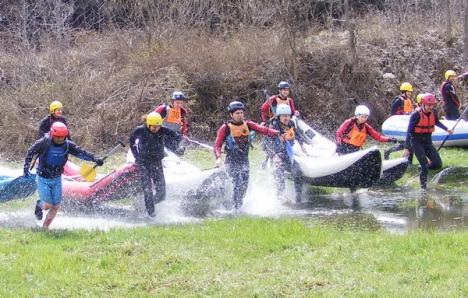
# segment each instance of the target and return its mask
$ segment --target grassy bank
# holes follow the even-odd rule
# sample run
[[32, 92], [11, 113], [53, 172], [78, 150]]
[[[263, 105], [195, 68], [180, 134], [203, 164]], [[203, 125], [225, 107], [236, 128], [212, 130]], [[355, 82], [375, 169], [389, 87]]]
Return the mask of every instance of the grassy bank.
[[436, 233], [417, 232], [405, 235], [393, 235], [383, 232], [341, 230], [323, 225], [311, 225], [304, 221], [283, 219], [278, 220], [238, 218], [224, 221], [208, 221], [198, 225], [164, 226], [140, 228], [129, 230], [114, 230], [106, 233], [77, 231], [43, 232], [24, 230], [1, 230], [0, 235], [3, 244], [0, 250], [2, 265], [0, 271], [0, 297], [49, 296], [133, 296], [169, 295], [186, 296], [304, 296], [324, 294], [334, 296], [353, 295], [368, 295], [389, 296], [402, 295], [460, 297], [468, 295], [468, 287], [466, 283], [467, 263], [468, 232]]

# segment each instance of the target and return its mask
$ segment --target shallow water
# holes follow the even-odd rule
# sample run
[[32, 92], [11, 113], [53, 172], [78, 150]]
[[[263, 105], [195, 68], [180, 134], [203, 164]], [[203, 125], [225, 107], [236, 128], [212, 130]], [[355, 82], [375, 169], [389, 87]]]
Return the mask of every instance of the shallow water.
[[[51, 229], [69, 229], [108, 230], [114, 228], [128, 228], [149, 225], [196, 223], [208, 218], [215, 218], [219, 219], [240, 216], [271, 217], [295, 217], [311, 220], [321, 219], [341, 227], [355, 227], [359, 229], [375, 229], [382, 228], [395, 233], [404, 233], [415, 229], [448, 230], [468, 228], [468, 195], [464, 193], [454, 193], [432, 189], [427, 192], [415, 191], [405, 187], [397, 187], [382, 189], [359, 190], [354, 194], [345, 189], [334, 189], [334, 193], [323, 195], [304, 193], [304, 202], [296, 204], [292, 201], [294, 197], [291, 183], [289, 183], [281, 199], [277, 199], [272, 176], [258, 170], [252, 172], [250, 186], [242, 208], [238, 212], [234, 212], [229, 199], [212, 198], [200, 200], [195, 204], [183, 205], [188, 190], [181, 188], [168, 187], [168, 199], [156, 206], [156, 218], [146, 217], [142, 196], [124, 201], [109, 202], [93, 208], [74, 208], [65, 204], [51, 225]], [[33, 212], [35, 203], [31, 202], [29, 208], [0, 212], [0, 227], [25, 228], [40, 227], [41, 223], [35, 220]], [[222, 197], [230, 198], [230, 192], [222, 193]]]

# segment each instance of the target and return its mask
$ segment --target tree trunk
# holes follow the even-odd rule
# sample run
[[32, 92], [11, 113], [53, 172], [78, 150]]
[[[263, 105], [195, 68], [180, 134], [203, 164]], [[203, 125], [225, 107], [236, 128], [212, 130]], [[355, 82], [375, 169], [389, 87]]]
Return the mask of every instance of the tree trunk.
[[446, 38], [446, 44], [448, 47], [452, 47], [454, 42], [453, 32], [452, 27], [452, 17], [451, 0], [445, 0], [446, 6], [447, 15], [447, 19]]
[[351, 14], [351, 10], [349, 6], [349, 0], [345, 0], [344, 3], [345, 21], [349, 34], [349, 43], [350, 49], [353, 59], [353, 63], [357, 61], [358, 58], [356, 46], [357, 41], [356, 32], [356, 26], [354, 21], [352, 18]]
[[463, 65], [466, 67], [468, 67], [468, 23], [468, 0], [465, 0], [464, 11], [464, 44], [463, 61]]

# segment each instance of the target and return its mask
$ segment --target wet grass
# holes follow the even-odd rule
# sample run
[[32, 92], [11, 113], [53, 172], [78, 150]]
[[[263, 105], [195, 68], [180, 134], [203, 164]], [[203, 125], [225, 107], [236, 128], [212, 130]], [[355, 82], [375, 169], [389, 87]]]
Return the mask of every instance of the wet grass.
[[289, 219], [266, 219], [237, 218], [218, 221], [214, 220], [192, 225], [155, 226], [106, 232], [84, 231], [45, 232], [32, 230], [1, 230], [0, 266], [0, 297], [58, 296], [73, 297], [91, 297], [204, 296], [228, 297], [263, 296], [295, 297], [320, 295], [333, 296], [391, 296], [402, 295], [460, 297], [468, 295], [467, 274], [467, 262], [468, 232], [432, 233], [419, 231], [403, 235], [393, 235], [386, 232], [370, 230], [364, 231], [350, 227], [344, 221], [340, 224], [315, 224], [305, 221]]

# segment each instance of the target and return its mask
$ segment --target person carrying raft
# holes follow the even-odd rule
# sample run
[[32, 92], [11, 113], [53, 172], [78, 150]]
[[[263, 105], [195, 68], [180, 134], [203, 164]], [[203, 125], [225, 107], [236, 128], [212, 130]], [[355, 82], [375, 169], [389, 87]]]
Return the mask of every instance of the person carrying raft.
[[280, 135], [273, 138], [273, 150], [274, 154], [273, 158], [274, 174], [277, 190], [277, 195], [279, 198], [283, 194], [285, 187], [285, 171], [290, 172], [293, 176], [295, 192], [295, 198], [297, 203], [301, 202], [302, 196], [303, 176], [298, 163], [294, 160], [293, 155], [292, 147], [295, 141], [299, 143], [303, 151], [306, 152], [303, 146], [303, 140], [300, 133], [299, 135], [295, 125], [291, 118], [292, 112], [289, 105], [283, 104], [279, 104], [276, 109], [276, 117], [272, 119], [270, 126], [272, 128], [279, 131]]
[[59, 209], [62, 198], [62, 183], [61, 176], [64, 170], [65, 163], [67, 162], [69, 153], [83, 160], [92, 161], [99, 166], [103, 165], [103, 159], [95, 157], [96, 156], [84, 150], [68, 139], [69, 133], [65, 124], [61, 122], [54, 122], [51, 126], [49, 133], [38, 140], [28, 149], [24, 164], [24, 176], [30, 176], [30, 165], [34, 157], [39, 160], [36, 171], [37, 175], [37, 186], [39, 197], [35, 207], [35, 215], [37, 220], [42, 220], [43, 216], [43, 210], [49, 210], [43, 224], [43, 229], [48, 229]]
[[235, 209], [241, 208], [248, 185], [249, 175], [249, 161], [248, 157], [251, 141], [250, 132], [255, 131], [263, 135], [272, 136], [277, 136], [279, 132], [248, 120], [244, 120], [245, 107], [243, 103], [238, 101], [232, 101], [228, 107], [228, 111], [231, 118], [228, 122], [224, 123], [218, 130], [214, 146], [214, 152], [217, 166], [220, 167], [224, 164], [221, 154], [223, 144], [225, 143], [226, 159], [226, 169], [231, 178], [233, 186], [233, 200]]
[[392, 100], [391, 105], [391, 115], [409, 115], [413, 110], [413, 103], [411, 99], [411, 96], [413, 92], [413, 87], [410, 83], [406, 82], [403, 82], [400, 87], [401, 94], [397, 96]]
[[[445, 130], [450, 134], [453, 134], [452, 130], [448, 129], [444, 124], [440, 122], [434, 108], [437, 102], [435, 96], [430, 93], [426, 93], [422, 99], [422, 104], [421, 108], [413, 112], [410, 117], [405, 144], [404, 156], [408, 157], [411, 148], [420, 164], [420, 183], [421, 189], [426, 189], [427, 185], [427, 179], [428, 169], [440, 169], [442, 166], [442, 161], [438, 152], [433, 145], [432, 140], [432, 134], [437, 126]], [[428, 159], [431, 161], [429, 165]]]
[[162, 126], [171, 130], [177, 133], [176, 141], [179, 145], [182, 140], [183, 136], [187, 136], [189, 130], [188, 126], [187, 115], [188, 114], [185, 105], [187, 98], [182, 92], [178, 91], [174, 91], [172, 94], [170, 103], [165, 103], [158, 106], [154, 109], [154, 112], [159, 113], [163, 119]]
[[445, 73], [445, 80], [442, 84], [440, 90], [443, 100], [443, 108], [446, 114], [445, 118], [448, 120], [457, 120], [460, 118], [460, 114], [459, 110], [461, 105], [454, 86], [453, 83], [456, 78], [456, 72], [452, 70], [447, 70]]
[[370, 111], [368, 107], [364, 105], [358, 105], [355, 110], [355, 116], [343, 122], [336, 132], [336, 139], [337, 147], [336, 152], [341, 155], [355, 152], [360, 150], [364, 144], [368, 134], [375, 140], [379, 142], [390, 142], [397, 143], [397, 139], [384, 136], [381, 135], [366, 122], [370, 114]]
[[[155, 217], [155, 204], [159, 203], [165, 199], [166, 195], [166, 186], [163, 168], [162, 160], [165, 156], [164, 147], [166, 146], [170, 150], [178, 154], [177, 133], [167, 128], [162, 126], [163, 122], [163, 118], [159, 113], [151, 112], [145, 118], [145, 123], [136, 127], [131, 134], [129, 138], [129, 142], [130, 148], [135, 159], [135, 164], [137, 168], [144, 194], [145, 207], [150, 217]], [[153, 194], [153, 184], [155, 189], [155, 194]]]

